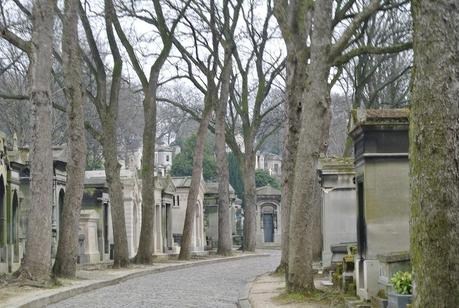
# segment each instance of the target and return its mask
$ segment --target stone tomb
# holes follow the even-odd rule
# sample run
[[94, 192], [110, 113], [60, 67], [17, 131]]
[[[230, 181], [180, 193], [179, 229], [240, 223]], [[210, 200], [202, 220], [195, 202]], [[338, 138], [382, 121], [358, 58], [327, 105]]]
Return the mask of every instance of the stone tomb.
[[[206, 240], [206, 249], [212, 249], [218, 247], [218, 182], [205, 182], [206, 188], [204, 196], [204, 221]], [[233, 239], [236, 235], [236, 229], [237, 219], [236, 212], [238, 209], [238, 205], [236, 205], [236, 196], [233, 187], [229, 184], [230, 205], [229, 203], [229, 218]]]
[[[6, 135], [0, 131], [0, 272], [15, 272], [19, 267], [25, 251], [25, 244], [26, 240], [28, 215], [31, 204], [30, 197], [30, 180], [29, 149], [25, 147], [20, 149], [17, 144], [17, 139], [15, 135], [13, 137], [12, 147], [7, 148], [6, 143]], [[59, 228], [61, 221], [66, 182], [66, 171], [67, 149], [65, 145], [63, 146], [53, 146], [53, 182], [52, 211], [51, 215], [52, 225], [52, 232], [51, 249], [52, 257], [54, 257], [56, 252], [59, 235]]]
[[332, 263], [332, 252], [331, 247], [339, 244], [356, 242], [356, 199], [354, 177], [353, 159], [347, 158], [323, 157], [319, 159], [319, 166], [318, 171], [320, 179], [322, 198], [321, 216], [322, 222], [322, 267], [330, 267]]
[[[89, 213], [93, 210], [97, 215], [97, 238], [88, 238], [85, 234], [89, 233], [89, 231], [83, 229], [88, 225], [85, 222], [84, 218], [80, 217], [80, 228], [79, 232], [80, 240], [80, 263], [83, 263], [89, 260], [83, 255], [94, 254], [94, 252], [84, 251], [88, 244], [81, 243], [84, 241], [94, 240], [98, 244], [94, 243], [90, 244], [93, 250], [97, 247], [99, 255], [98, 263], [113, 259], [114, 246], [113, 231], [111, 216], [111, 206], [108, 193], [108, 189], [106, 185], [105, 174], [104, 170], [85, 171], [84, 190], [81, 212]], [[95, 262], [94, 257], [90, 261]]]
[[173, 226], [177, 218], [174, 215], [173, 208], [176, 189], [170, 176], [167, 175], [163, 177], [160, 176], [155, 178], [155, 188], [156, 214], [155, 212], [156, 222], [155, 227], [154, 250], [156, 255], [161, 254], [174, 254], [179, 251], [174, 243], [173, 232]]
[[280, 247], [281, 241], [281, 192], [277, 189], [270, 186], [264, 186], [256, 189], [257, 212], [256, 219], [257, 232], [256, 237], [256, 247], [259, 248]]
[[380, 262], [377, 256], [394, 252], [409, 251], [409, 199], [408, 120], [409, 112], [404, 109], [383, 109], [379, 110], [367, 110], [360, 114], [354, 111], [352, 114], [350, 135], [354, 142], [357, 198], [357, 241], [358, 253], [355, 266], [356, 271], [357, 295], [364, 299], [369, 299], [379, 291], [378, 280], [380, 273]]
[[[172, 229], [174, 240], [174, 246], [177, 253], [182, 242], [181, 241], [185, 217], [188, 198], [191, 182], [191, 177], [187, 176], [171, 178], [176, 189], [174, 196], [172, 212], [173, 221], [172, 222]], [[193, 232], [192, 233], [192, 238], [191, 251], [197, 253], [203, 253], [205, 244], [204, 225], [204, 202], [205, 182], [201, 177], [197, 199]]]
[[80, 212], [79, 231], [79, 263], [85, 264], [88, 263], [96, 263], [100, 261], [100, 254], [98, 244], [98, 238], [97, 236], [99, 215], [96, 210], [83, 210]]

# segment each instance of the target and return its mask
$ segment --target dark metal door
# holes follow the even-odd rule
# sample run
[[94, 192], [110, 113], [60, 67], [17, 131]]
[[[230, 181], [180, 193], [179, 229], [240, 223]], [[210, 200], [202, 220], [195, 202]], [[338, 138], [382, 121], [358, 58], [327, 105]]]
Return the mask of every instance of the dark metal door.
[[364, 186], [363, 181], [358, 180], [357, 185], [358, 202], [357, 225], [357, 236], [358, 252], [361, 258], [366, 256], [367, 241], [366, 228], [365, 213], [364, 190]]
[[264, 237], [264, 242], [273, 242], [274, 229], [273, 222], [273, 215], [271, 214], [264, 214], [263, 217]]

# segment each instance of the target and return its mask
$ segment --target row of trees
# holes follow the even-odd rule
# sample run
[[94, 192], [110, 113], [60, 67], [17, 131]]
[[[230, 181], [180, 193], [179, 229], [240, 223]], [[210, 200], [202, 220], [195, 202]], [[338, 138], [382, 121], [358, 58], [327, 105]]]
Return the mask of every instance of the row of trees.
[[[244, 250], [255, 250], [256, 214], [255, 156], [266, 141], [284, 124], [282, 199], [282, 257], [280, 267], [285, 270], [288, 289], [292, 291], [307, 291], [314, 288], [312, 266], [319, 199], [319, 187], [315, 171], [319, 155], [327, 150], [331, 126], [331, 90], [339, 86], [355, 107], [394, 104], [398, 106], [407, 103], [412, 44], [408, 1], [354, 0], [272, 0], [262, 2], [253, 0], [190, 0], [186, 1], [156, 0], [149, 2], [103, 0], [89, 3], [76, 0], [66, 0], [63, 10], [53, 0], [38, 0], [31, 3], [12, 0], [1, 2], [0, 36], [13, 47], [11, 65], [6, 65], [2, 75], [12, 67], [19, 68], [17, 75], [27, 74], [28, 93], [23, 95], [24, 86], [13, 87], [13, 93], [0, 93], [4, 99], [30, 100], [32, 110], [31, 141], [31, 198], [34, 202], [29, 216], [26, 255], [19, 274], [26, 278], [48, 280], [50, 272], [50, 223], [52, 179], [51, 169], [52, 107], [67, 114], [67, 136], [70, 149], [69, 178], [72, 188], [66, 195], [63, 226], [67, 228], [60, 240], [54, 271], [56, 275], [72, 276], [75, 272], [75, 254], [85, 155], [84, 127], [101, 146], [112, 205], [115, 247], [115, 268], [129, 265], [118, 158], [120, 101], [122, 89], [128, 87], [141, 96], [143, 157], [141, 170], [143, 207], [140, 243], [135, 263], [151, 263], [154, 214], [154, 156], [157, 133], [157, 107], [159, 101], [174, 106], [198, 123], [194, 148], [191, 186], [187, 207], [180, 258], [189, 259], [195, 207], [206, 149], [206, 137], [209, 131], [215, 134], [216, 176], [219, 183], [219, 254], [230, 254], [231, 248], [228, 215], [229, 179], [238, 175], [228, 169], [226, 145], [232, 150], [229, 164], [241, 166], [245, 209]], [[457, 78], [457, 49], [458, 9], [453, 0], [443, 0], [435, 4], [421, 0], [413, 2], [415, 61], [413, 108], [411, 136], [412, 180], [412, 232], [413, 262], [418, 293], [416, 302], [419, 307], [435, 306], [439, 302], [451, 307], [458, 300], [458, 290], [457, 247], [448, 244], [457, 240], [458, 137]], [[94, 110], [98, 117], [83, 117], [83, 102], [90, 102], [84, 108]], [[167, 91], [166, 84], [176, 84], [180, 91]], [[55, 94], [55, 88], [62, 90], [64, 101]], [[445, 263], [447, 270], [440, 269]]]
[[[59, 276], [74, 276], [76, 268], [76, 245], [86, 156], [95, 167], [103, 161], [111, 200], [114, 237], [114, 267], [123, 267], [129, 264], [119, 163], [119, 144], [139, 142], [119, 132], [123, 93], [141, 93], [143, 122], [142, 143], [142, 222], [139, 250], [133, 262], [151, 264], [154, 214], [154, 156], [157, 133], [157, 104], [163, 102], [179, 108], [199, 123], [194, 145], [192, 179], [182, 240], [181, 259], [189, 259], [195, 206], [203, 165], [206, 136], [209, 129], [215, 134], [215, 151], [217, 160], [216, 177], [219, 183], [220, 238], [218, 252], [225, 255], [230, 254], [232, 245], [229, 218], [229, 175], [226, 145], [231, 147], [243, 174], [247, 224], [244, 248], [248, 250], [255, 250], [255, 173], [254, 158], [263, 143], [280, 125], [282, 95], [280, 90], [273, 91], [284, 67], [282, 49], [270, 43], [277, 40], [271, 3], [263, 5], [253, 1], [184, 1], [154, 1], [150, 4], [107, 0], [95, 3], [66, 0], [62, 9], [56, 1], [23, 2], [15, 0], [2, 2], [1, 38], [29, 57], [21, 62], [26, 66], [23, 77], [29, 84], [28, 90], [19, 88], [1, 93], [3, 100], [30, 100], [32, 111], [31, 137], [25, 140], [31, 142], [32, 205], [28, 220], [28, 238], [24, 263], [18, 273], [21, 277], [46, 281], [51, 273], [50, 238], [50, 223], [52, 180], [51, 157], [53, 109], [66, 113], [67, 136], [70, 152], [68, 171], [69, 189], [66, 196], [60, 240], [53, 273]], [[102, 159], [93, 152], [87, 156], [84, 127], [93, 146], [95, 140], [102, 148]], [[170, 92], [162, 88], [173, 83], [184, 84], [179, 92]], [[184, 96], [185, 89], [192, 89], [193, 99]], [[127, 29], [126, 25], [142, 23], [142, 27]], [[154, 42], [155, 48], [143, 48]], [[260, 9], [265, 12], [260, 16], [256, 12]], [[62, 98], [53, 94], [63, 92]], [[243, 141], [237, 139], [240, 131]]]
[[378, 0], [368, 1], [337, 1], [334, 6], [332, 1], [296, 1], [276, 0], [274, 13], [281, 29], [287, 51], [286, 104], [288, 126], [283, 155], [283, 181], [282, 185], [283, 211], [282, 258], [280, 268], [285, 269], [288, 289], [295, 292], [314, 289], [312, 264], [314, 247], [318, 246], [318, 238], [312, 235], [317, 228], [315, 224], [320, 202], [319, 185], [315, 171], [319, 155], [327, 150], [331, 120], [330, 90], [339, 79], [347, 63], [357, 57], [372, 54], [394, 54], [411, 48], [411, 41], [391, 39], [380, 41], [380, 45], [374, 45], [372, 40], [365, 40], [368, 24], [371, 19], [378, 15], [397, 10], [406, 5], [406, 1], [383, 2]]
[[[179, 153], [173, 157], [171, 168], [171, 176], [192, 176], [194, 150], [196, 143], [196, 136], [192, 135], [179, 143], [181, 148]], [[216, 181], [217, 171], [217, 161], [213, 149], [215, 142], [215, 140], [208, 139], [205, 144], [205, 147], [203, 159], [203, 168], [202, 173], [205, 181]], [[238, 198], [243, 198], [243, 190], [241, 185], [242, 181], [242, 177], [240, 174], [240, 167], [231, 152], [228, 159], [229, 179], [229, 184], [233, 187]], [[260, 169], [255, 171], [255, 178], [256, 188], [269, 185], [280, 190], [280, 185], [276, 178], [270, 175], [269, 171]]]
[[[330, 122], [330, 88], [341, 70], [340, 66], [355, 58], [359, 59], [355, 68], [354, 90], [355, 104], [372, 104], [378, 92], [386, 92], [380, 97], [396, 105], [402, 104], [407, 97], [407, 80], [401, 77], [410, 67], [410, 61], [400, 57], [388, 56], [390, 67], [400, 71], [392, 76], [374, 67], [374, 61], [368, 62], [361, 60], [371, 54], [399, 53], [412, 47], [411, 35], [401, 35], [396, 26], [389, 26], [392, 31], [379, 33], [375, 38], [393, 35], [382, 40], [366, 39], [369, 30], [379, 32], [388, 21], [393, 25], [402, 25], [402, 32], [409, 32], [409, 13], [407, 1], [338, 1], [318, 0], [314, 2], [277, 0], [275, 4], [275, 14], [281, 28], [287, 48], [287, 68], [286, 103], [289, 125], [284, 151], [283, 226], [289, 226], [284, 231], [282, 261], [285, 268], [288, 289], [294, 291], [309, 291], [314, 289], [312, 263], [314, 216], [318, 197], [316, 170], [318, 155], [326, 149]], [[453, 307], [459, 302], [458, 268], [457, 264], [458, 246], [450, 244], [457, 242], [459, 232], [458, 191], [459, 187], [458, 164], [459, 127], [458, 88], [458, 49], [459, 9], [456, 2], [448, 0], [432, 2], [420, 0], [412, 2], [412, 15], [414, 22], [414, 68], [412, 93], [410, 139], [411, 195], [411, 251], [415, 285], [415, 296], [414, 307]], [[399, 86], [406, 95], [395, 96]], [[390, 14], [390, 20], [383, 19], [381, 14]], [[290, 214], [284, 210], [290, 206]], [[366, 82], [374, 77], [374, 82]]]

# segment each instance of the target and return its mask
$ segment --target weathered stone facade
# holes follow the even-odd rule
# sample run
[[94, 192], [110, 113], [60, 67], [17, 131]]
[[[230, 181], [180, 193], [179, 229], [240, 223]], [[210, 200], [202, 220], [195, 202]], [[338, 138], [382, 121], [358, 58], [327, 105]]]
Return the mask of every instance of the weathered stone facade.
[[319, 160], [319, 174], [321, 186], [322, 200], [321, 216], [322, 236], [322, 267], [330, 267], [332, 262], [332, 255], [331, 246], [343, 243], [356, 242], [356, 214], [357, 216], [355, 186], [353, 181], [355, 175], [353, 165], [353, 159], [347, 158], [324, 157]]
[[[102, 169], [101, 171], [85, 171], [84, 192], [81, 211], [80, 223], [79, 236], [79, 263], [95, 262], [94, 257], [94, 250], [97, 250], [99, 257], [98, 262], [108, 261], [113, 258], [113, 253], [114, 245], [112, 224], [111, 215], [111, 207], [105, 177], [105, 173]], [[90, 216], [96, 220], [97, 232], [97, 238], [86, 236], [91, 233], [87, 229], [89, 227], [86, 216]], [[92, 244], [87, 242], [92, 240]]]
[[278, 155], [270, 153], [265, 153], [257, 152], [256, 156], [255, 167], [257, 170], [259, 169], [268, 171], [270, 175], [280, 180], [281, 176], [282, 158]]
[[157, 177], [155, 180], [155, 193], [156, 211], [155, 215], [156, 219], [155, 227], [154, 248], [155, 254], [174, 254], [179, 252], [178, 244], [174, 242], [173, 231], [174, 224], [177, 218], [173, 210], [176, 189], [171, 177], [167, 175], [164, 177]]
[[[204, 196], [204, 217], [205, 225], [206, 247], [208, 249], [212, 249], [218, 246], [218, 182], [205, 182], [206, 188]], [[230, 204], [229, 219], [231, 226], [231, 230], [233, 241], [233, 243], [237, 243], [240, 235], [238, 232], [238, 222], [240, 219], [240, 214], [241, 208], [239, 200], [236, 197], [233, 187], [230, 185], [229, 189], [230, 195]]]
[[354, 142], [357, 201], [357, 240], [358, 254], [355, 266], [357, 285], [357, 295], [368, 300], [378, 292], [378, 280], [380, 273], [380, 263], [377, 256], [396, 252], [409, 251], [409, 172], [408, 149], [408, 111], [398, 109], [386, 110], [369, 110], [358, 116], [355, 112], [352, 120], [350, 134]]
[[[13, 143], [12, 147], [8, 149], [6, 145], [6, 135], [0, 132], [0, 272], [12, 272], [18, 269], [25, 252], [25, 245], [27, 230], [27, 218], [31, 204], [29, 188], [30, 181], [29, 148], [17, 148], [15, 135], [13, 138]], [[53, 151], [53, 202], [51, 215], [52, 219], [52, 244], [50, 248], [52, 253], [53, 258], [56, 252], [59, 235], [60, 218], [62, 213], [66, 182], [66, 172], [67, 150], [66, 146], [54, 146]]]
[[[191, 177], [184, 176], [186, 177], [172, 177], [172, 180], [176, 189], [174, 196], [175, 201], [172, 208], [173, 222], [172, 230], [175, 242], [177, 246], [180, 246], [184, 223], [188, 197], [191, 181]], [[204, 201], [205, 183], [201, 177], [201, 184], [200, 182], [198, 197], [196, 205], [196, 213], [192, 238], [192, 252], [200, 252], [204, 251], [204, 246], [206, 245], [204, 231]]]
[[[6, 148], [6, 136], [0, 132], [0, 272], [12, 272], [19, 268], [24, 253], [26, 237], [27, 217], [31, 204], [29, 190], [29, 155], [27, 148], [18, 148], [14, 141], [12, 149]], [[114, 244], [110, 202], [104, 169], [85, 172], [84, 193], [83, 197], [79, 230], [78, 264], [106, 262], [113, 259]], [[172, 177], [158, 175], [155, 180], [155, 197], [156, 209], [155, 213], [154, 254], [174, 254], [179, 252], [190, 182], [190, 177]], [[121, 168], [120, 175], [122, 183], [129, 257], [135, 257], [139, 243], [142, 215], [141, 181], [135, 162], [130, 162], [131, 169]], [[66, 158], [68, 154], [66, 146], [55, 146], [53, 150], [53, 202], [51, 215], [52, 221], [52, 244], [50, 248], [54, 258], [56, 252], [64, 202], [66, 179]], [[204, 193], [206, 189], [205, 183], [201, 180], [200, 191], [198, 197], [193, 238], [193, 252], [202, 253], [206, 244], [204, 230]], [[165, 174], [169, 170], [173, 153], [165, 150], [158, 155]], [[235, 211], [231, 211], [232, 217], [236, 216]], [[232, 229], [236, 234], [236, 223]]]
[[256, 245], [259, 248], [280, 247], [281, 241], [281, 200], [281, 191], [270, 186], [256, 188], [257, 207], [256, 224], [257, 228]]
[[[82, 215], [80, 226], [80, 262], [95, 262], [95, 251], [98, 251], [100, 257], [98, 261], [107, 261], [113, 258], [113, 233], [110, 208], [110, 204], [104, 170], [86, 172], [85, 187], [85, 192], [83, 200]], [[163, 177], [155, 178], [155, 217], [153, 245], [155, 255], [168, 254], [175, 254], [179, 252], [185, 214], [190, 181], [188, 177], [179, 178]], [[123, 193], [127, 236], [128, 240], [129, 257], [135, 257], [139, 243], [142, 216], [141, 182], [134, 170], [121, 169], [121, 180], [123, 184]], [[193, 251], [202, 252], [205, 246], [204, 237], [203, 202], [204, 182], [202, 182], [200, 193], [198, 197], [195, 227], [193, 234]], [[97, 237], [93, 236], [94, 232], [89, 231], [97, 225]]]

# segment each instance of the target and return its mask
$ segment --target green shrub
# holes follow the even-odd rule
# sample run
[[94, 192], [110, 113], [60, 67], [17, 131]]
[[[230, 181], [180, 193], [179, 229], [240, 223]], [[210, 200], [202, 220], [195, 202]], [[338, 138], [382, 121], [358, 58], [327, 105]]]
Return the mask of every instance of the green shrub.
[[402, 294], [406, 295], [412, 293], [412, 276], [410, 272], [404, 272], [398, 271], [400, 272], [395, 273], [391, 279], [392, 280], [390, 280], [395, 290], [398, 294]]
[[385, 291], [386, 290], [380, 289], [377, 294], [376, 296], [382, 299], [387, 299], [387, 296]]

